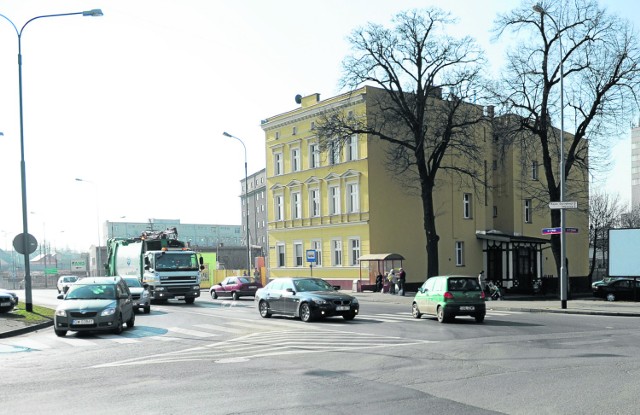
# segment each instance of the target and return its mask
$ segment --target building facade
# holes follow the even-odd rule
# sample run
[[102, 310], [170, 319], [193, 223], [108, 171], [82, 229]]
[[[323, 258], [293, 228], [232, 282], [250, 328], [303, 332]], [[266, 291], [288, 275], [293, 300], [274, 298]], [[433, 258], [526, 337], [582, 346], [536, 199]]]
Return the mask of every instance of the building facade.
[[[265, 256], [268, 244], [267, 237], [267, 211], [266, 188], [266, 169], [263, 169], [247, 177], [248, 184], [245, 188], [244, 177], [241, 182], [242, 228], [242, 244], [246, 246], [246, 235], [247, 217], [249, 221], [249, 238], [253, 250], [258, 249], [262, 253], [258, 256]], [[248, 195], [245, 194], [245, 189], [248, 189]], [[247, 207], [249, 210], [247, 216]]]
[[638, 206], [640, 203], [640, 120], [639, 124], [631, 128], [631, 147], [632, 151], [631, 156], [631, 183], [632, 181], [631, 190], [631, 197], [632, 207]]
[[[389, 147], [389, 143], [355, 134], [347, 143], [337, 148], [329, 146], [321, 151], [315, 128], [323, 114], [337, 112], [346, 117], [375, 117], [374, 96], [382, 94], [381, 89], [366, 87], [322, 101], [317, 93], [300, 99], [300, 108], [264, 120], [262, 124], [266, 141], [266, 176], [270, 277], [316, 275], [349, 288], [354, 278], [372, 284], [379, 269], [359, 262], [360, 255], [396, 253], [406, 258], [402, 264], [407, 273], [407, 282], [416, 284], [425, 280], [427, 265], [426, 240], [423, 222], [422, 200], [385, 169]], [[530, 287], [534, 279], [556, 274], [555, 262], [549, 248], [549, 237], [542, 237], [542, 229], [550, 226], [550, 211], [533, 191], [544, 184], [544, 175], [535, 173], [535, 179], [528, 178], [539, 161], [513, 146], [504, 157], [493, 138], [493, 115], [490, 108], [477, 107], [486, 113], [486, 122], [476, 126], [473, 132], [484, 153], [484, 182], [491, 185], [482, 187], [461, 184], [457, 178], [441, 170], [435, 192], [436, 225], [439, 238], [439, 273], [475, 275], [485, 269], [489, 279], [498, 281], [507, 288]], [[567, 212], [567, 225], [583, 229], [581, 233], [567, 236], [567, 256], [571, 262], [570, 275], [586, 275], [588, 222], [586, 211]], [[578, 194], [588, 195], [588, 182], [584, 182]], [[316, 262], [307, 261], [307, 251], [315, 251]]]

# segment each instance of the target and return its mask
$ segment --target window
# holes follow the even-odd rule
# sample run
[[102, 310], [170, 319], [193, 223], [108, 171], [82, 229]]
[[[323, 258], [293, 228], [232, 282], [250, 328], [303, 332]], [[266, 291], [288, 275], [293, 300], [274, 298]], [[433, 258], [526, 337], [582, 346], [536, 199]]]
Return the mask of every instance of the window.
[[281, 195], [277, 195], [274, 197], [275, 219], [277, 221], [283, 221], [284, 219], [284, 211], [283, 196]]
[[335, 266], [341, 266], [342, 264], [342, 241], [340, 240], [332, 240], [331, 246], [332, 254], [332, 265]]
[[332, 140], [329, 144], [328, 152], [329, 162], [330, 165], [338, 164], [340, 161], [340, 146], [338, 141], [336, 140]]
[[464, 266], [464, 242], [459, 241], [455, 241], [455, 250], [456, 266]]
[[295, 192], [291, 193], [291, 205], [292, 213], [291, 215], [293, 219], [300, 219], [301, 217], [301, 196], [300, 192]]
[[350, 138], [348, 150], [348, 161], [353, 161], [358, 159], [358, 136], [354, 134]]
[[300, 157], [300, 149], [298, 148], [293, 148], [291, 151], [291, 168], [293, 172], [296, 172], [301, 170]]
[[279, 244], [276, 246], [277, 256], [277, 266], [280, 267], [284, 267], [285, 265], [285, 248], [284, 244]]
[[309, 213], [311, 217], [318, 217], [321, 215], [320, 206], [320, 193], [319, 189], [310, 189], [310, 211]]
[[498, 210], [497, 206], [493, 206], [493, 218], [497, 218], [498, 214]]
[[319, 147], [317, 143], [313, 143], [309, 145], [309, 168], [315, 168], [320, 167], [320, 156]]
[[357, 265], [358, 261], [358, 259], [360, 256], [360, 240], [356, 238], [349, 240], [350, 258], [349, 258], [351, 266]]
[[531, 167], [531, 179], [534, 180], [538, 180], [538, 163], [537, 161], [533, 161]]
[[357, 183], [347, 184], [348, 200], [348, 212], [351, 213], [359, 212], [359, 186]]
[[464, 193], [463, 196], [463, 218], [468, 219], [472, 218], [472, 205], [471, 201], [472, 201], [470, 193]]
[[532, 200], [530, 199], [525, 199], [524, 202], [524, 219], [525, 223], [532, 223], [532, 213], [531, 208], [532, 210], [532, 204], [531, 206]]
[[296, 242], [293, 244], [294, 248], [295, 262], [295, 266], [300, 267], [303, 265], [303, 246], [301, 242]]
[[331, 186], [329, 189], [329, 215], [335, 215], [340, 214], [340, 190], [339, 186]]
[[296, 135], [297, 133], [297, 128], [295, 125], [292, 130], [292, 135]]
[[316, 129], [316, 125], [314, 121], [313, 120], [310, 124], [310, 128], [311, 130], [315, 130]]
[[320, 240], [315, 240], [311, 241], [311, 249], [317, 250], [316, 251], [316, 261], [315, 266], [322, 266], [322, 244]]
[[283, 173], [283, 160], [282, 153], [278, 152], [279, 153], [274, 153], [274, 175], [282, 175]]
[[280, 136], [280, 133], [279, 132], [275, 132], [275, 139], [278, 140], [279, 140]]

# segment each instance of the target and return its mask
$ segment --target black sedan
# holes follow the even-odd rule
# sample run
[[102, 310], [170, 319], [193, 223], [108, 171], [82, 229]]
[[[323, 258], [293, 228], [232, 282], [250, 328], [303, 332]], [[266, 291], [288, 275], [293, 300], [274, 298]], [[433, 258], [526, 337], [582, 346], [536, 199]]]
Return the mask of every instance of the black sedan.
[[18, 302], [18, 298], [16, 294], [5, 290], [0, 290], [0, 313], [8, 312], [13, 310], [15, 306], [17, 306]]
[[306, 278], [279, 278], [272, 281], [263, 288], [257, 290], [255, 297], [259, 312], [263, 318], [267, 318], [274, 314], [298, 317], [305, 323], [316, 319], [333, 316], [341, 316], [346, 320], [353, 320], [359, 311], [359, 304], [357, 298], [336, 291], [334, 287], [322, 279], [316, 278]]
[[626, 278], [614, 278], [616, 279], [611, 279], [598, 285], [592, 285], [593, 291], [593, 296], [603, 298], [609, 301], [623, 300], [640, 301], [640, 279]]

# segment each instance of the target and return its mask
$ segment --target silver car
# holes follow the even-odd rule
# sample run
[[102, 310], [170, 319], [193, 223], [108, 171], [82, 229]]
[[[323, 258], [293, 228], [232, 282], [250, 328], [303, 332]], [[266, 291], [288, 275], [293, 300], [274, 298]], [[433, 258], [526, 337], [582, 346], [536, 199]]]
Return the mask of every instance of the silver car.
[[151, 298], [148, 289], [148, 284], [142, 284], [137, 277], [123, 277], [126, 283], [130, 290], [132, 296], [133, 302], [133, 306], [135, 310], [142, 308], [145, 314], [150, 313], [150, 308]]
[[133, 310], [133, 302], [130, 290], [122, 278], [118, 277], [92, 277], [82, 279], [71, 286], [66, 294], [59, 294], [57, 298], [63, 300], [56, 309], [54, 316], [54, 330], [57, 335], [62, 337], [66, 335], [67, 331], [109, 331], [119, 334], [123, 332], [123, 325], [124, 321], [129, 329], [135, 325], [135, 314]]

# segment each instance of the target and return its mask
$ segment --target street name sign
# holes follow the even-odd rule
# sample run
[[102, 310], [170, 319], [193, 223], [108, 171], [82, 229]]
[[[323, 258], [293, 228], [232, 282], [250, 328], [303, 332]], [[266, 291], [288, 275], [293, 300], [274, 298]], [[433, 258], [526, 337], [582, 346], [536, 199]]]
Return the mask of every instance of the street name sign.
[[577, 201], [557, 201], [555, 202], [550, 202], [549, 204], [549, 208], [552, 209], [577, 209]]
[[544, 228], [542, 229], [542, 233], [543, 235], [558, 234], [562, 233], [562, 229], [561, 227], [557, 227], [555, 228]]
[[578, 228], [572, 227], [565, 227], [565, 232], [568, 233], [578, 233]]

